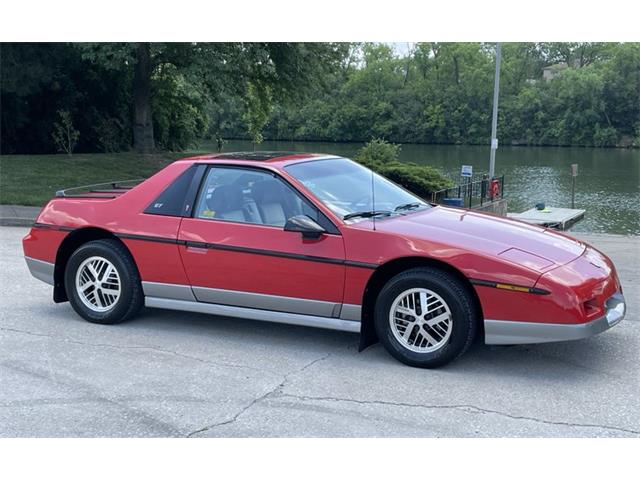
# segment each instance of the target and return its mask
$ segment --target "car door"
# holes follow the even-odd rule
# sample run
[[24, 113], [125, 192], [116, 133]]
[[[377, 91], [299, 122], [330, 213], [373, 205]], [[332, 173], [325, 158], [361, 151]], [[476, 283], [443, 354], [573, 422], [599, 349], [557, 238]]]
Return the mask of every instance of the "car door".
[[[211, 165], [205, 175], [191, 217], [183, 219], [179, 233], [180, 250], [186, 272], [196, 299], [201, 302], [324, 317], [339, 317], [343, 297], [345, 272], [345, 253], [342, 236], [338, 230], [313, 204], [279, 176], [266, 169], [235, 166]], [[316, 239], [306, 239], [298, 232], [284, 231], [286, 219], [299, 214], [308, 215], [325, 228], [326, 232]]]

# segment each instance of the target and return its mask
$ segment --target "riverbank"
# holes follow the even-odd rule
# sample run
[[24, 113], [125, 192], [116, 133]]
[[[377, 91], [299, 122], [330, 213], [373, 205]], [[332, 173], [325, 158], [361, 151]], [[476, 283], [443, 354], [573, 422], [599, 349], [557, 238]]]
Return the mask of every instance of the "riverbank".
[[[571, 164], [578, 163], [579, 171], [576, 186], [575, 208], [586, 209], [585, 218], [572, 229], [577, 232], [631, 235], [640, 235], [640, 213], [637, 207], [640, 203], [640, 151], [602, 148], [500, 147], [496, 157], [496, 174], [505, 175], [505, 194], [510, 212], [522, 212], [541, 202], [554, 207], [571, 207]], [[131, 153], [56, 155], [0, 155], [0, 204], [42, 206], [60, 189], [75, 186], [109, 181], [147, 177], [174, 160], [202, 152], [216, 151], [216, 145], [204, 142], [195, 150], [189, 152], [142, 155]], [[400, 151], [400, 160], [436, 167], [455, 182], [460, 180], [461, 165], [471, 165], [476, 175], [486, 172], [488, 167], [489, 149], [484, 146], [455, 146], [403, 144]], [[258, 147], [263, 150], [313, 152], [339, 155], [353, 158], [362, 144], [353, 143], [273, 142], [266, 141]], [[253, 151], [253, 143], [245, 141], [230, 141], [223, 146], [225, 151]]]

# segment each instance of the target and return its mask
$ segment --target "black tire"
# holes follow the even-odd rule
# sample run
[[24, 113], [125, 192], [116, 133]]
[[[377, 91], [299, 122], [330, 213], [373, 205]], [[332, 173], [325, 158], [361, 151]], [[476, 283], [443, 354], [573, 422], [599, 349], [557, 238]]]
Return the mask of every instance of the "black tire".
[[[423, 368], [433, 368], [447, 364], [462, 355], [469, 347], [473, 341], [477, 331], [478, 317], [473, 298], [468, 289], [458, 278], [444, 271], [433, 268], [416, 268], [402, 272], [390, 279], [381, 290], [375, 305], [374, 321], [378, 338], [385, 348], [394, 358], [408, 365]], [[413, 351], [402, 343], [403, 339], [396, 338], [396, 334], [402, 337], [399, 329], [394, 333], [390, 318], [391, 309], [395, 300], [404, 292], [418, 288], [424, 288], [436, 293], [446, 304], [450, 312], [451, 324], [448, 339], [443, 341], [440, 347], [430, 352], [421, 352]], [[407, 343], [415, 339], [422, 326], [417, 328], [412, 326]]]
[[[67, 295], [73, 308], [78, 314], [89, 322], [101, 324], [116, 324], [127, 320], [136, 315], [144, 304], [144, 297], [139, 274], [133, 259], [128, 251], [117, 239], [102, 239], [83, 244], [71, 256], [66, 266], [64, 279]], [[116, 301], [105, 311], [94, 311], [85, 304], [76, 288], [76, 274], [84, 261], [94, 256], [106, 259], [115, 267], [120, 283], [120, 294]]]

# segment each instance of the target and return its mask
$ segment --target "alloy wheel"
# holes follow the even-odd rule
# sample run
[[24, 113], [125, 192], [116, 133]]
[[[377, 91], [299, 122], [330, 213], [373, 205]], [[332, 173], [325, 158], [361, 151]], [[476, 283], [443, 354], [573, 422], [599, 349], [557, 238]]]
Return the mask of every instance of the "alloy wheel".
[[110, 261], [103, 257], [97, 256], [92, 256], [83, 261], [77, 270], [76, 277], [76, 289], [78, 296], [85, 306], [96, 312], [106, 312], [115, 306], [121, 294], [121, 285], [120, 276], [116, 268]]
[[442, 297], [433, 291], [425, 288], [413, 288], [403, 292], [397, 296], [391, 306], [389, 320], [392, 333], [398, 342], [405, 348], [418, 353], [426, 353], [433, 352], [443, 347], [452, 335], [453, 321], [449, 307]]

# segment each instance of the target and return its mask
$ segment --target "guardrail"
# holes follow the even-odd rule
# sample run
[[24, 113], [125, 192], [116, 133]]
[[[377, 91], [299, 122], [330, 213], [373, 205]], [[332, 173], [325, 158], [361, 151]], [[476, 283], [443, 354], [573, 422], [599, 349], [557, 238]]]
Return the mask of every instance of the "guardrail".
[[[481, 206], [486, 203], [502, 199], [504, 194], [504, 175], [491, 180], [488, 178], [459, 184], [453, 187], [432, 192], [431, 199], [432, 203], [462, 206], [469, 208], [476, 206]], [[457, 202], [447, 201], [444, 199], [461, 199]]]

